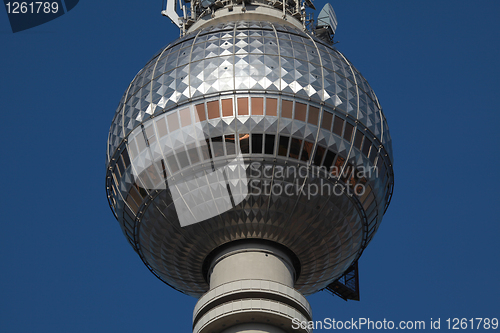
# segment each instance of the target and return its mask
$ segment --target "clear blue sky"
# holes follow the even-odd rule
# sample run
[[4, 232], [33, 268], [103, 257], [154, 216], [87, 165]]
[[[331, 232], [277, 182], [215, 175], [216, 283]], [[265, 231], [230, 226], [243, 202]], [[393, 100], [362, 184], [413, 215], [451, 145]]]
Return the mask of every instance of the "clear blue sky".
[[[157, 50], [177, 37], [179, 31], [160, 14], [161, 0], [109, 1], [82, 0], [71, 12], [44, 25], [16, 34], [11, 33], [5, 9], [0, 8], [0, 81], [1, 119], [0, 142], [2, 181], [0, 193], [1, 216], [0, 269], [0, 332], [191, 332], [191, 312], [197, 300], [170, 289], [150, 273], [126, 241], [107, 204], [104, 186], [106, 138], [111, 121], [121, 96], [134, 76]], [[453, 317], [500, 317], [500, 216], [499, 171], [500, 161], [500, 1], [403, 1], [345, 0], [332, 2], [339, 21], [336, 38], [340, 42], [337, 46], [365, 76], [379, 97], [389, 122], [394, 145], [395, 167], [395, 189], [393, 199], [377, 234], [360, 259], [361, 302], [345, 302], [324, 292], [309, 297], [316, 320], [331, 317], [343, 320], [364, 317], [374, 320], [426, 320]]]

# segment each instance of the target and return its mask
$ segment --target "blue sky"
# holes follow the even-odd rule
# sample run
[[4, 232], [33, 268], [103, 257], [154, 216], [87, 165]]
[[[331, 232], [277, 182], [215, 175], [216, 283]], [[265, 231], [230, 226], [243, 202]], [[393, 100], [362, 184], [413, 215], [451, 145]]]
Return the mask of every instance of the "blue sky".
[[[155, 52], [178, 36], [178, 29], [160, 14], [161, 1], [103, 1], [83, 0], [69, 13], [49, 23], [15, 34], [11, 32], [5, 9], [0, 9], [0, 88], [2, 127], [0, 134], [1, 170], [4, 175], [0, 193], [2, 211], [0, 253], [0, 332], [190, 332], [192, 308], [197, 300], [170, 289], [150, 273], [126, 241], [107, 204], [104, 187], [106, 138], [114, 112], [123, 93], [134, 76]], [[500, 220], [499, 216], [500, 114], [498, 99], [500, 92], [500, 1], [396, 1], [332, 1], [339, 21], [336, 38], [340, 42], [337, 46], [367, 79], [377, 94], [388, 119], [394, 146], [395, 189], [393, 199], [377, 234], [360, 259], [361, 302], [346, 302], [322, 292], [309, 297], [316, 320], [334, 317], [339, 320], [364, 317], [373, 320], [429, 320], [450, 318], [499, 317], [500, 279]]]

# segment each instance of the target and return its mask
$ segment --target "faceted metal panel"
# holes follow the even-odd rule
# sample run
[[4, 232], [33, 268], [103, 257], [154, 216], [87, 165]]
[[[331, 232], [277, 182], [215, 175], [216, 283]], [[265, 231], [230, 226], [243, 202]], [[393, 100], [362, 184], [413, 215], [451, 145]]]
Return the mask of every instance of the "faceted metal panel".
[[[205, 259], [218, 246], [237, 239], [258, 238], [279, 242], [293, 251], [300, 261], [301, 272], [295, 286], [302, 294], [311, 294], [325, 287], [344, 272], [358, 258], [377, 230], [393, 191], [392, 154], [388, 127], [377, 99], [367, 82], [340, 52], [301, 31], [273, 23], [259, 22], [231, 22], [203, 29], [179, 39], [159, 52], [135, 77], [121, 100], [109, 132], [107, 164], [107, 190], [109, 202], [127, 238], [153, 273], [171, 286], [190, 295], [199, 296], [209, 289], [201, 270]], [[367, 189], [362, 193], [307, 193], [300, 189], [342, 185], [349, 188], [348, 181], [363, 185]], [[306, 175], [266, 175], [267, 171], [291, 166], [306, 168]], [[358, 177], [344, 171], [373, 168], [381, 173]], [[296, 192], [285, 194], [272, 192], [273, 188], [298, 188]], [[186, 215], [203, 222], [183, 226]], [[339, 166], [337, 172], [316, 171]], [[225, 168], [219, 175], [212, 171]]]
[[[193, 295], [199, 295], [208, 290], [208, 285], [199, 270], [202, 266], [205, 258], [214, 248], [229, 241], [247, 238], [260, 238], [278, 242], [288, 247], [301, 259], [301, 273], [295, 287], [305, 294], [310, 294], [322, 288], [334, 278], [340, 275], [349, 266], [359, 250], [362, 242], [362, 224], [353, 202], [346, 197], [319, 197], [312, 201], [313, 206], [319, 208], [311, 211], [311, 202], [302, 202], [298, 196], [284, 196], [251, 194], [239, 205], [215, 217], [201, 223], [182, 228], [175, 223], [176, 213], [167, 191], [162, 191], [141, 219], [139, 247], [144, 260], [151, 266], [153, 271], [175, 288]], [[292, 179], [288, 184], [294, 184]], [[265, 188], [260, 187], [263, 193]], [[325, 211], [320, 213], [321, 208]]]
[[375, 94], [363, 77], [338, 50], [301, 31], [274, 23], [248, 22], [231, 22], [205, 28], [185, 36], [161, 50], [133, 80], [118, 107], [110, 131], [107, 156], [109, 160], [121, 141], [136, 127], [151, 116], [164, 112], [191, 98], [201, 98], [203, 95], [227, 91], [278, 91], [308, 100], [324, 103], [354, 117], [360, 121], [382, 142], [392, 162], [391, 142], [386, 122]]

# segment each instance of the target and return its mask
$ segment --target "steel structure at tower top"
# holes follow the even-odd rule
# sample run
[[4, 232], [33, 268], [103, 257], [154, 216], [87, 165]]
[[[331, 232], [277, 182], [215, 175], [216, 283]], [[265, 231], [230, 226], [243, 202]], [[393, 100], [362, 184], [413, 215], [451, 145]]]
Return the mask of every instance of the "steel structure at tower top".
[[179, 291], [199, 298], [193, 317], [193, 332], [289, 332], [292, 318], [311, 320], [311, 307], [301, 294], [309, 295], [325, 288], [345, 299], [359, 299], [357, 261], [379, 227], [393, 192], [392, 150], [388, 126], [377, 97], [362, 75], [332, 43], [338, 21], [330, 5], [324, 6], [315, 22], [307, 17], [305, 7], [314, 8], [313, 2], [277, 1], [193, 1], [181, 5], [184, 14], [178, 15], [175, 1], [169, 1], [164, 12], [181, 30], [181, 37], [160, 50], [134, 78], [119, 103], [108, 136], [106, 187], [109, 203], [126, 237], [145, 264], [157, 277]]
[[[259, 16], [263, 16], [268, 15], [275, 18], [276, 13], [269, 15], [270, 11], [265, 8], [277, 9], [282, 10], [281, 21], [285, 20], [298, 27], [302, 26], [303, 30], [308, 30], [319, 38], [331, 44], [333, 43], [333, 38], [337, 25], [337, 19], [332, 6], [328, 3], [323, 7], [318, 16], [315, 25], [315, 21], [311, 15], [306, 14], [306, 7], [316, 10], [312, 0], [304, 0], [301, 4], [300, 0], [254, 0], [250, 1], [240, 0], [192, 0], [188, 1], [176, 0], [167, 0], [166, 9], [162, 11], [162, 15], [167, 16], [173, 23], [179, 27], [181, 31], [181, 35], [185, 35], [188, 32], [198, 29], [206, 24], [213, 24], [213, 18], [228, 18], [228, 20], [232, 20], [236, 19], [235, 14], [245, 15], [244, 19], [259, 19]], [[178, 10], [182, 12], [179, 17]]]

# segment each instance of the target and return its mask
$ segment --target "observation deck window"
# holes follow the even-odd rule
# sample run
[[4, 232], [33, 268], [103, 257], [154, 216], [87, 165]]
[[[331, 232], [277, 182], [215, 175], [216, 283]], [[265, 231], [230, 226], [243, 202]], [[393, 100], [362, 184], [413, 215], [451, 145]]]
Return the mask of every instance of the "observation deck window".
[[352, 137], [354, 126], [348, 122], [346, 122], [346, 124], [344, 132], [344, 139], [350, 142], [351, 142], [352, 138]]
[[275, 135], [273, 134], [266, 134], [265, 137], [265, 154], [274, 155], [275, 137]]
[[361, 146], [363, 142], [364, 136], [360, 130], [356, 130], [356, 133], [354, 141], [354, 145], [357, 149], [361, 149]]
[[287, 156], [289, 140], [289, 137], [285, 136], [279, 136], [279, 142], [278, 155], [281, 156]]
[[332, 166], [336, 156], [336, 155], [337, 154], [330, 150], [328, 150], [324, 161], [323, 164], [324, 167], [329, 168]]
[[242, 154], [248, 154], [250, 151], [250, 145], [249, 147], [250, 141], [249, 143], [250, 134], [240, 134], [239, 137], [240, 146], [240, 150]]
[[321, 127], [329, 131], [331, 130], [331, 127], [333, 118], [333, 114], [330, 113], [326, 111], [323, 111], [323, 115]]
[[291, 158], [298, 159], [302, 144], [302, 140], [296, 138], [292, 138], [290, 148], [289, 157]]
[[316, 166], [320, 166], [323, 159], [324, 154], [326, 149], [323, 147], [318, 145], [316, 149], [315, 155], [314, 158], [314, 163]]
[[319, 109], [315, 107], [311, 106], [309, 106], [309, 112], [308, 119], [308, 123], [313, 125], [317, 126], [319, 117]]
[[282, 100], [282, 105], [281, 116], [287, 118], [292, 119], [293, 105], [293, 101], [286, 100]]
[[[224, 117], [233, 116], [233, 103], [232, 99], [223, 99], [221, 100], [222, 110], [222, 116]], [[248, 109], [248, 105], [247, 103], [247, 107]], [[247, 108], [247, 112], [248, 114], [248, 110]]]
[[219, 101], [217, 100], [215, 101], [207, 102], [208, 119], [212, 119], [219, 118], [220, 116], [219, 105]]
[[234, 134], [232, 135], [224, 135], [226, 148], [227, 155], [235, 155], [236, 153], [235, 137]]
[[266, 98], [266, 115], [271, 116], [277, 116], [277, 99], [273, 98]]
[[195, 143], [192, 143], [187, 145], [187, 154], [188, 154], [191, 161], [191, 164], [195, 164], [201, 161], [199, 157], [197, 148]]
[[301, 155], [301, 160], [306, 162], [310, 159], [312, 154], [312, 150], [314, 146], [314, 143], [308, 141], [304, 141], [304, 143]]
[[262, 152], [262, 143], [263, 135], [261, 134], [256, 134], [252, 133], [252, 153], [261, 154]]
[[[239, 98], [237, 99], [238, 115], [249, 115], [248, 100], [248, 98], [246, 97], [244, 98]], [[253, 105], [252, 106], [253, 108]]]
[[178, 117], [177, 113], [175, 111], [174, 113], [168, 114], [167, 115], [167, 123], [169, 132], [172, 132], [180, 128], [179, 126]]
[[174, 155], [168, 155], [167, 157], [166, 155], [167, 163], [172, 173], [179, 171], [179, 167], [176, 160]]
[[341, 118], [337, 116], [335, 116], [335, 119], [333, 127], [333, 133], [339, 136], [340, 137], [342, 137], [342, 132], [344, 124], [344, 120]]
[[180, 119], [181, 123], [181, 127], [185, 127], [186, 126], [191, 125], [191, 121], [190, 110], [189, 108], [185, 108], [185, 109], [179, 111]]
[[371, 143], [369, 139], [365, 135], [365, 139], [363, 145], [362, 151], [364, 155], [368, 157], [369, 156], [370, 146], [371, 148]]
[[205, 109], [205, 105], [206, 104], [203, 103], [195, 105], [195, 117], [196, 122], [198, 122], [205, 121], [206, 119]]
[[217, 136], [219, 137], [213, 137], [212, 140], [212, 146], [214, 157], [219, 157], [224, 155], [224, 150], [222, 136]]
[[251, 111], [252, 115], [263, 115], [264, 113], [264, 102], [262, 97], [252, 97], [251, 100]]
[[295, 119], [298, 120], [305, 122], [306, 118], [307, 106], [306, 104], [296, 102], [295, 109]]
[[160, 119], [156, 121], [156, 125], [158, 130], [159, 137], [161, 138], [168, 134], [167, 130], [167, 126], [165, 121], [165, 117], [161, 117]]

